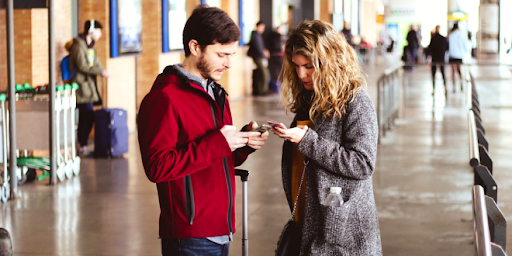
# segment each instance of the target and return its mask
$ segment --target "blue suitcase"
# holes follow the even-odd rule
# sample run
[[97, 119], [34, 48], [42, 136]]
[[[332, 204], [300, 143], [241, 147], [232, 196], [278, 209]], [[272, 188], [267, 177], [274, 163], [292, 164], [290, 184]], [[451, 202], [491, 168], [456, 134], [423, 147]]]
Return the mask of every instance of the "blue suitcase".
[[128, 138], [127, 115], [126, 110], [121, 109], [103, 108], [95, 111], [95, 128], [94, 143], [95, 141], [94, 154], [95, 157], [115, 157], [122, 156], [123, 154], [128, 152]]

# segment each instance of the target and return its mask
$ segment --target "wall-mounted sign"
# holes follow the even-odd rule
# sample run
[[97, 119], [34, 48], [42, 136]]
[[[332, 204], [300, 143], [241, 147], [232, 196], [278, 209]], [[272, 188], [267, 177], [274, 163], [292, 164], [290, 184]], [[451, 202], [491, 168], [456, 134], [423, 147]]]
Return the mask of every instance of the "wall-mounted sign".
[[142, 35], [141, 37], [142, 29], [142, 0], [111, 0], [110, 12], [111, 12], [110, 22], [111, 34], [111, 57], [116, 57], [122, 54], [138, 53], [142, 51]]
[[413, 9], [392, 9], [390, 10], [392, 15], [404, 16], [407, 15], [415, 15], [415, 10]]

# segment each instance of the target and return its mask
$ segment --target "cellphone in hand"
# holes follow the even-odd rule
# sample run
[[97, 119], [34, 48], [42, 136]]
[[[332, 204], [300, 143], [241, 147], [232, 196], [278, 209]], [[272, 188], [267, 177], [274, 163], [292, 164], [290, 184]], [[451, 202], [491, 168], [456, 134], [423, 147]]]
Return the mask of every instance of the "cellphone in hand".
[[254, 131], [257, 131], [261, 133], [265, 133], [267, 131], [271, 129], [271, 127], [269, 125], [263, 124], [262, 125], [255, 129]]
[[274, 120], [269, 120], [267, 121], [269, 125], [273, 128], [278, 127], [283, 129], [287, 129], [287, 128], [282, 122], [272, 121]]

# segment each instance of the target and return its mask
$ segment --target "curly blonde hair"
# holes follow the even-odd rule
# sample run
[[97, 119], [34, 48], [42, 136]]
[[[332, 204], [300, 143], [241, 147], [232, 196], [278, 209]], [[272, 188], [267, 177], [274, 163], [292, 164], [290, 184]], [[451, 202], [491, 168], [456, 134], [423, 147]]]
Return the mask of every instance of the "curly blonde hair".
[[[305, 20], [298, 25], [289, 35], [285, 45], [284, 64], [281, 73], [282, 81], [282, 98], [284, 107], [294, 113], [301, 109], [309, 107], [309, 112], [311, 120], [318, 116], [327, 117], [336, 117], [340, 118], [345, 114], [347, 103], [354, 99], [356, 92], [362, 87], [366, 85], [355, 50], [347, 42], [343, 35], [330, 24], [319, 20]], [[314, 69], [313, 77], [313, 91], [306, 90], [295, 69], [295, 65], [292, 61], [292, 55], [302, 55], [311, 62]]]

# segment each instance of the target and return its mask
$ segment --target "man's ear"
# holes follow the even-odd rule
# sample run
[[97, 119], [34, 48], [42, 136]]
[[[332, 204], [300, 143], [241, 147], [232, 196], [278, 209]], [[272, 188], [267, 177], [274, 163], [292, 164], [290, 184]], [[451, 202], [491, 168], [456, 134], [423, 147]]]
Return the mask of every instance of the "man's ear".
[[193, 40], [190, 40], [188, 44], [189, 44], [189, 48], [192, 55], [197, 56], [198, 56], [201, 50], [200, 46], [196, 40], [195, 39], [191, 39]]

